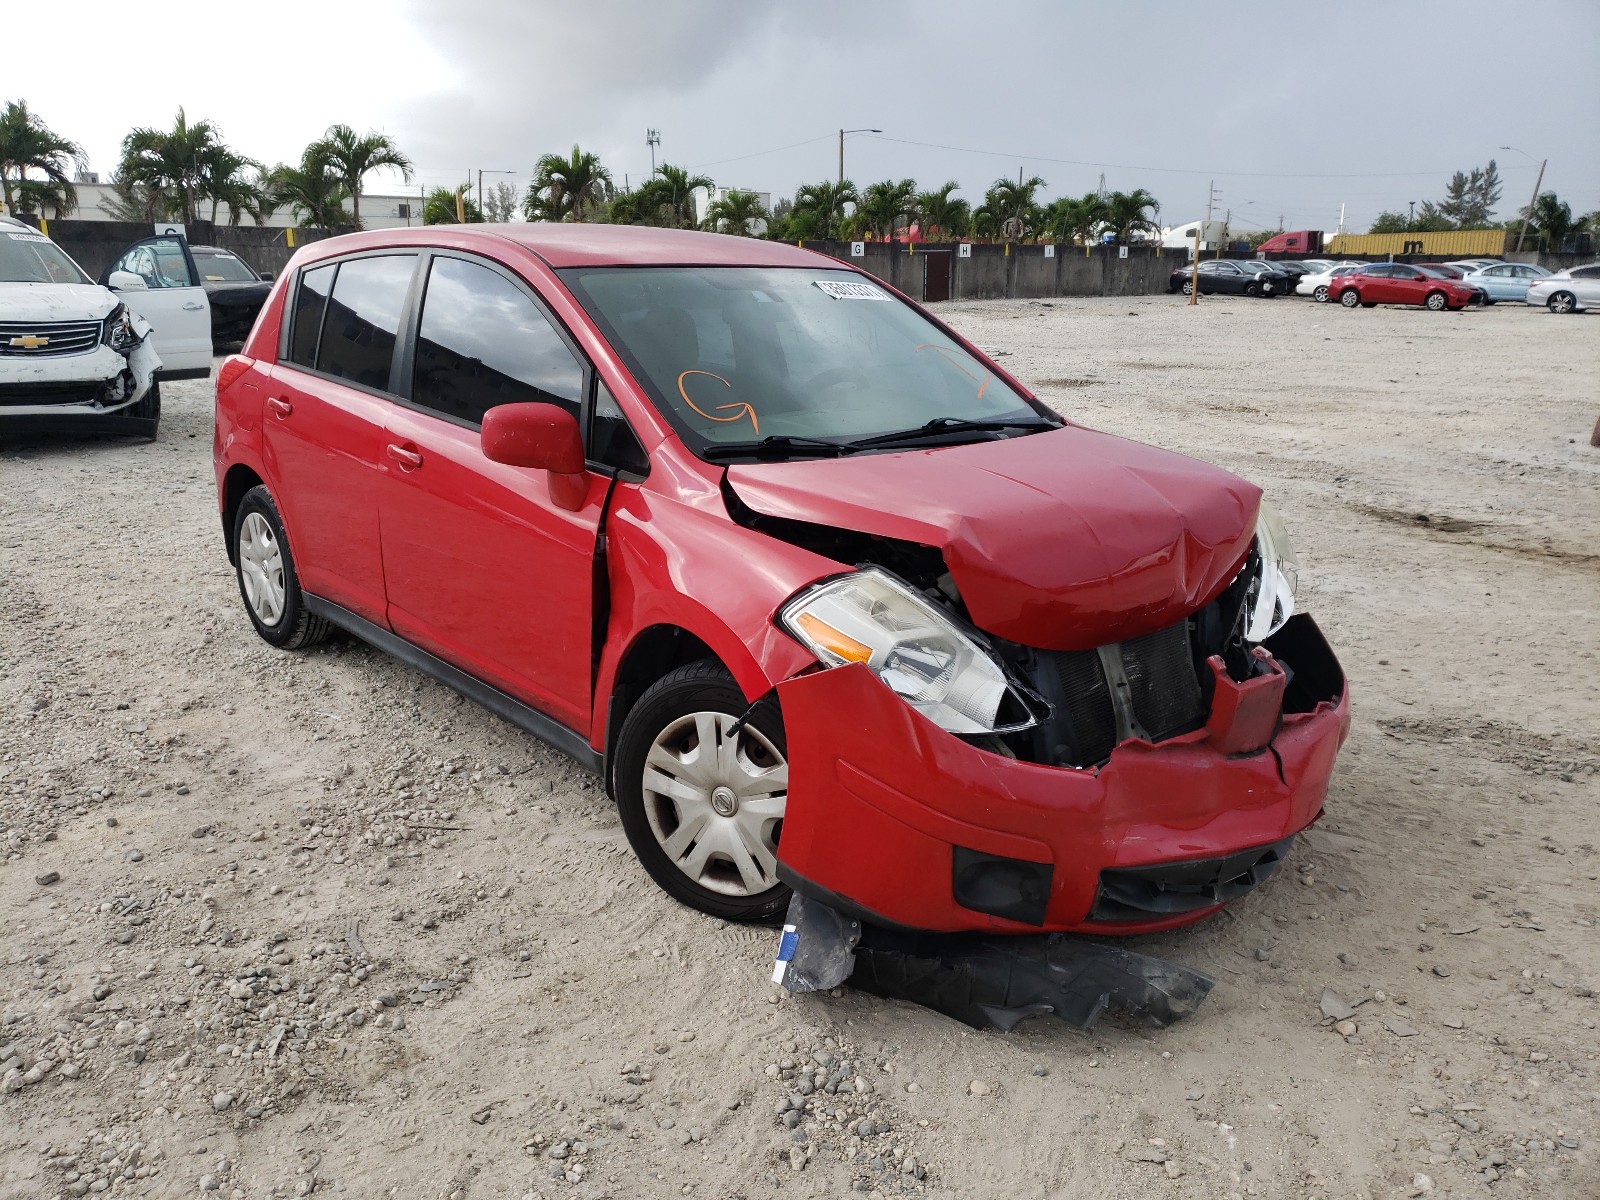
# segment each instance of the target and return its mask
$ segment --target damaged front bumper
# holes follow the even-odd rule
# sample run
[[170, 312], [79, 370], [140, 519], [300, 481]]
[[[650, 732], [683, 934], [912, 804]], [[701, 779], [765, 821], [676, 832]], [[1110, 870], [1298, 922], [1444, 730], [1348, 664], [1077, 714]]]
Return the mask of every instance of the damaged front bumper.
[[92, 431], [151, 435], [157, 426], [154, 419], [129, 415], [148, 396], [162, 362], [147, 336], [125, 354], [104, 344], [87, 353], [54, 358], [0, 360], [0, 434], [70, 433]]
[[798, 892], [873, 924], [922, 931], [1141, 933], [1197, 921], [1270, 876], [1293, 837], [1319, 817], [1335, 758], [1349, 730], [1349, 696], [1341, 668], [1311, 618], [1300, 613], [1264, 644], [1269, 672], [1241, 683], [1218, 671], [1206, 727], [1162, 741], [1125, 740], [1098, 768], [1076, 769], [1020, 761], [970, 743], [935, 726], [880, 683], [863, 665], [840, 667], [791, 678], [777, 688], [789, 737], [790, 791], [779, 851], [779, 875]]

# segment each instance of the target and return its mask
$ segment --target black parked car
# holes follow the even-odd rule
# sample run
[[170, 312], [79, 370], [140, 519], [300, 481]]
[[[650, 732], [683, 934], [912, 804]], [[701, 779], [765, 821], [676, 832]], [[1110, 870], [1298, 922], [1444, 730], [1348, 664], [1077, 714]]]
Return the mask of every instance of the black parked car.
[[145, 278], [148, 287], [202, 286], [210, 312], [213, 345], [243, 342], [271, 289], [271, 273], [259, 273], [229, 250], [207, 245], [191, 245], [178, 238], [150, 238], [132, 245], [104, 273], [100, 282], [106, 285], [112, 272], [127, 271]]
[[[1293, 286], [1289, 274], [1263, 263], [1216, 259], [1200, 261], [1198, 268], [1199, 287], [1202, 294], [1225, 293], [1272, 297], [1291, 291]], [[1186, 266], [1173, 271], [1169, 280], [1169, 292], [1190, 295], [1192, 288], [1191, 267]]]

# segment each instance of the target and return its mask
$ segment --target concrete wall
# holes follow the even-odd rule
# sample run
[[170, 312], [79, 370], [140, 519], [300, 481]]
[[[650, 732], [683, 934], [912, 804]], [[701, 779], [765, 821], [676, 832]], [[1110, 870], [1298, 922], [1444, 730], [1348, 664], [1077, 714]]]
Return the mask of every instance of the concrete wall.
[[972, 244], [970, 257], [960, 257], [955, 245], [934, 245], [867, 242], [863, 258], [851, 258], [849, 242], [806, 242], [804, 247], [835, 257], [860, 268], [918, 300], [923, 300], [923, 255], [930, 253], [948, 253], [951, 265], [951, 299], [1040, 298], [1067, 296], [1158, 294], [1166, 291], [1170, 272], [1188, 261], [1185, 253], [1146, 247], [1129, 247], [1127, 259], [1118, 257], [1118, 247], [1056, 247], [1054, 257], [1045, 257], [1045, 246]]
[[[192, 243], [220, 246], [237, 254], [259, 272], [280, 273], [297, 247], [329, 235], [309, 231], [264, 227], [232, 227], [199, 222], [188, 228]], [[61, 220], [42, 223], [50, 237], [95, 279], [130, 245], [155, 234], [152, 224], [104, 221]]]

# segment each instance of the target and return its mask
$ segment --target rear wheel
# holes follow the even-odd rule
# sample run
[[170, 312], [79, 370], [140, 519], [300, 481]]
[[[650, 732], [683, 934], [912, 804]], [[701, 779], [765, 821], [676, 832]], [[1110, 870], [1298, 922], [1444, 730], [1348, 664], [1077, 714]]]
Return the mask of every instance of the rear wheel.
[[272, 496], [265, 486], [257, 485], [244, 496], [235, 515], [234, 538], [237, 577], [246, 610], [259, 635], [272, 646], [288, 650], [310, 647], [325, 639], [330, 625], [307, 610], [281, 519]]
[[1361, 304], [1359, 292], [1354, 287], [1341, 292], [1339, 296], [1339, 303], [1344, 307], [1351, 310]]
[[1550, 296], [1547, 302], [1547, 306], [1550, 312], [1563, 315], [1573, 313], [1576, 309], [1575, 295], [1566, 291], [1557, 291]]
[[1190, 280], [1184, 280], [1180, 286], [1181, 293], [1187, 296], [1193, 294], [1193, 282]]
[[1319, 285], [1314, 288], [1312, 295], [1314, 300], [1319, 303], [1326, 303], [1329, 299], [1329, 288], [1325, 285]]
[[784, 911], [790, 892], [777, 878], [777, 848], [787, 802], [788, 770], [782, 717], [775, 701], [762, 702], [742, 720], [750, 706], [734, 680], [718, 662], [703, 660], [672, 671], [647, 690], [625, 719], [617, 743], [614, 783], [622, 826], [640, 862], [659, 886], [682, 903], [712, 916], [739, 921], [769, 921]]

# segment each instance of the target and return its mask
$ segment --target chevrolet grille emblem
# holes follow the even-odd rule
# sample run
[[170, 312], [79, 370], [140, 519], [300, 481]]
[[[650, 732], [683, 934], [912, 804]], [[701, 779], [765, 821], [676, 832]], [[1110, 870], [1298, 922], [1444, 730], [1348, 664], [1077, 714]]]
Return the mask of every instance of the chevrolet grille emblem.
[[49, 344], [50, 338], [33, 335], [24, 335], [11, 338], [9, 344], [12, 348], [18, 348], [28, 350], [34, 350], [42, 348]]

